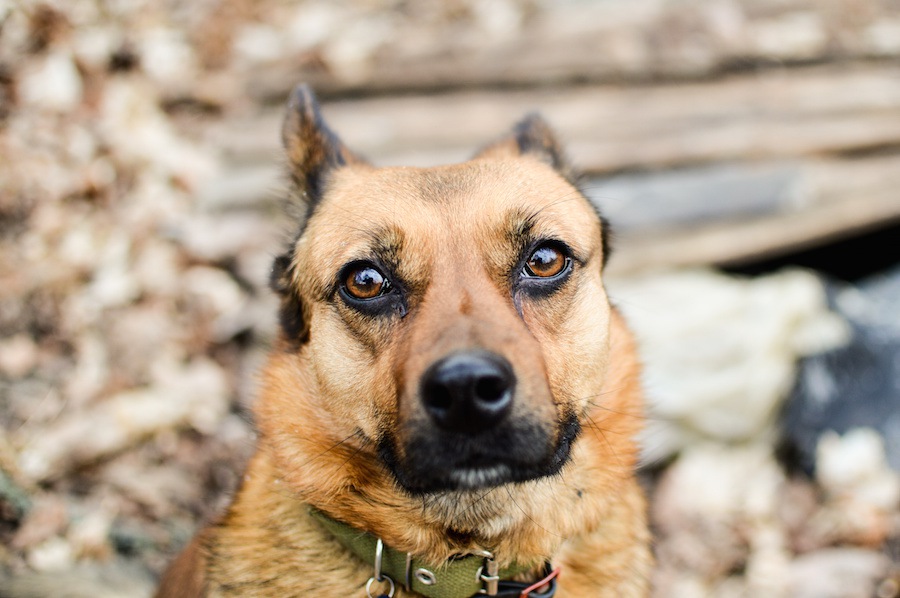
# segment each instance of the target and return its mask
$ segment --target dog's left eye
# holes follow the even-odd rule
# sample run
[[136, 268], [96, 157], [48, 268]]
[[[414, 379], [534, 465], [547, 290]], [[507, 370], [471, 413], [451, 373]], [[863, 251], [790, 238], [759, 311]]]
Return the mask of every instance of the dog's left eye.
[[376, 268], [370, 264], [361, 264], [346, 272], [343, 281], [343, 286], [348, 295], [356, 299], [366, 300], [375, 298], [382, 295], [390, 288], [390, 284], [387, 278]]
[[546, 278], [550, 278], [559, 275], [566, 267], [568, 263], [568, 257], [558, 248], [550, 244], [544, 244], [535, 249], [529, 257], [524, 266], [524, 274], [529, 277]]

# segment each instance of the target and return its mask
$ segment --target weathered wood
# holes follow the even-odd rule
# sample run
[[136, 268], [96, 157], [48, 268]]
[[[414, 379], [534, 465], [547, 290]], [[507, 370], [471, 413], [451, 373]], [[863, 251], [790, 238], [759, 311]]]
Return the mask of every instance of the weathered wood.
[[246, 92], [259, 100], [282, 97], [296, 80], [303, 79], [328, 92], [426, 90], [480, 86], [552, 84], [591, 81], [634, 81], [706, 77], [728, 70], [845, 59], [900, 56], [900, 23], [897, 4], [891, 0], [872, 0], [813, 2], [806, 0], [653, 1], [607, 0], [600, 2], [490, 2], [462, 6], [450, 3], [424, 11], [405, 8], [393, 11], [391, 17], [339, 8], [287, 9], [276, 15], [281, 21], [271, 23], [271, 38], [286, 35], [285, 22], [303, 22], [302, 32], [318, 21], [331, 29], [325, 38], [310, 42], [296, 34], [280, 43], [296, 50], [270, 62], [248, 61]]
[[[900, 219], [900, 155], [862, 160], [824, 160], [792, 165], [794, 172], [763, 191], [756, 204], [762, 211], [727, 214], [728, 196], [723, 194], [718, 200], [724, 205], [719, 218], [667, 227], [661, 222], [644, 227], [632, 225], [621, 230], [616, 239], [617, 250], [610, 263], [610, 272], [620, 274], [651, 268], [706, 264], [729, 265], [780, 254], [822, 243], [830, 239], [847, 237]], [[641, 210], [641, 194], [637, 192], [626, 202], [632, 205], [615, 207], [621, 212]], [[717, 184], [712, 181], [699, 195], [711, 201], [715, 200]], [[773, 176], [784, 177], [785, 170], [772, 166]], [[684, 197], [677, 188], [671, 188], [673, 198]], [[604, 198], [594, 198], [603, 209]], [[653, 213], [655, 207], [651, 203], [646, 213]]]
[[[480, 145], [502, 132], [525, 113], [540, 109], [559, 132], [576, 164], [591, 174], [636, 169], [645, 170], [727, 160], [788, 158], [864, 151], [900, 145], [900, 65], [885, 65], [854, 68], [827, 67], [774, 72], [701, 83], [634, 87], [596, 86], [552, 90], [463, 92], [431, 96], [413, 96], [339, 101], [325, 105], [325, 116], [350, 146], [381, 164], [429, 165], [465, 159]], [[271, 164], [279, 154], [278, 129], [282, 113], [281, 107], [256, 117], [222, 121], [207, 131], [207, 140], [223, 150], [232, 162]]]
[[[586, 190], [618, 226], [620, 250], [610, 267], [616, 272], [656, 266], [735, 262], [759, 255], [777, 253], [900, 218], [900, 66], [884, 65], [853, 69], [825, 67], [767, 73], [712, 82], [630, 88], [596, 86], [553, 90], [464, 92], [440, 95], [348, 100], [326, 104], [325, 116], [350, 146], [381, 164], [429, 165], [462, 160], [531, 109], [540, 108], [561, 134], [575, 162], [593, 177]], [[203, 204], [212, 208], [274, 199], [282, 181], [277, 160], [280, 108], [248, 120], [219, 123], [205, 131], [207, 141], [222, 149], [234, 166], [201, 195]]]

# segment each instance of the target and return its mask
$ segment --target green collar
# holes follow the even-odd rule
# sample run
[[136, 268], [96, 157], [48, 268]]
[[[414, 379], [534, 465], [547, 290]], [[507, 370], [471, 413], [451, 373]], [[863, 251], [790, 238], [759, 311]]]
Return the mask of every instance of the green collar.
[[377, 552], [381, 552], [380, 566], [371, 579], [367, 590], [378, 588], [386, 591], [386, 579], [380, 578], [381, 583], [375, 583], [378, 573], [389, 578], [392, 584], [420, 594], [428, 598], [452, 598], [469, 597], [478, 594], [495, 595], [500, 579], [509, 579], [532, 568], [515, 564], [505, 569], [498, 569], [492, 555], [487, 552], [481, 555], [474, 554], [452, 559], [436, 568], [430, 566], [409, 554], [398, 551], [385, 545], [376, 537], [333, 519], [317, 509], [311, 507], [309, 513], [348, 549], [364, 562], [376, 564]]

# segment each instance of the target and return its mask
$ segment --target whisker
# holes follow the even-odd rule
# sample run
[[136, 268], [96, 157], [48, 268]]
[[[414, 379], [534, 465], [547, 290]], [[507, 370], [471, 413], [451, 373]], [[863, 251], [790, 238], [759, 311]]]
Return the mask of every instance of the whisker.
[[586, 413], [585, 415], [592, 425], [586, 427], [594, 431], [595, 435], [599, 432], [598, 438], [601, 438], [606, 444], [621, 468], [623, 464], [620, 457], [614, 446], [609, 440], [606, 434], [607, 431], [600, 427], [590, 415]]

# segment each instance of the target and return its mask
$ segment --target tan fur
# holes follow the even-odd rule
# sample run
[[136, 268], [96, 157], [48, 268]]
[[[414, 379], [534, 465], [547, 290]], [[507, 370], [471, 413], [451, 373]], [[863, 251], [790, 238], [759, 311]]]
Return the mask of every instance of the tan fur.
[[[584, 197], [548, 162], [523, 153], [504, 140], [465, 164], [428, 169], [396, 168], [377, 169], [351, 160], [330, 172], [326, 191], [293, 249], [290, 288], [299, 295], [305, 320], [304, 343], [283, 337], [269, 358], [255, 411], [261, 439], [242, 486], [224, 519], [204, 531], [171, 569], [157, 595], [162, 598], [205, 595], [196, 589], [205, 583], [207, 596], [361, 596], [372, 566], [355, 558], [307, 514], [309, 505], [383, 539], [388, 546], [438, 564], [461, 552], [490, 548], [502, 563], [551, 561], [562, 568], [558, 596], [646, 596], [651, 561], [643, 497], [633, 476], [636, 454], [633, 439], [643, 419], [634, 344], [617, 311], [610, 309], [602, 283], [602, 233], [599, 221]], [[558, 475], [483, 490], [441, 492], [423, 498], [403, 492], [380, 460], [373, 442], [387, 431], [402, 453], [404, 436], [422, 416], [416, 392], [423, 372], [437, 359], [455, 350], [487, 349], [508, 358], [518, 378], [513, 413], [526, 414], [551, 430], [566, 410], [577, 412], [582, 428], [569, 461]], [[367, 254], [374, 238], [398, 251], [400, 273], [409, 284], [409, 313], [402, 318], [376, 320], [361, 317], [328, 293], [342, 265]], [[519, 253], [509, 242], [509, 231], [525, 219], [533, 223], [535, 236], [565, 239], [582, 261], [568, 283], [552, 296], [514, 306], [506, 278]], [[301, 150], [289, 131], [286, 142], [294, 162], [317, 152]]]

